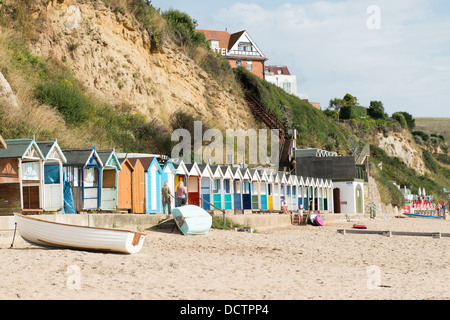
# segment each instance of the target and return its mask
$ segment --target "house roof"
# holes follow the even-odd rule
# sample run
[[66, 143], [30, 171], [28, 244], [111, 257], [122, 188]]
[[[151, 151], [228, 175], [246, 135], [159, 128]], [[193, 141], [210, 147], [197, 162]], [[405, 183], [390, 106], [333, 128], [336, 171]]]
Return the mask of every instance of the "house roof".
[[34, 139], [10, 139], [5, 141], [7, 148], [0, 150], [0, 158], [24, 158], [28, 150], [34, 145], [40, 157], [44, 159], [43, 155]]
[[224, 48], [228, 49], [229, 47], [229, 42], [231, 34], [226, 31], [206, 30], [202, 29], [198, 29], [195, 31], [199, 31], [204, 33], [207, 40], [209, 41], [214, 40], [219, 41], [219, 48]]
[[268, 72], [272, 73], [275, 75], [291, 75], [289, 71], [287, 66], [265, 66], [265, 71]]

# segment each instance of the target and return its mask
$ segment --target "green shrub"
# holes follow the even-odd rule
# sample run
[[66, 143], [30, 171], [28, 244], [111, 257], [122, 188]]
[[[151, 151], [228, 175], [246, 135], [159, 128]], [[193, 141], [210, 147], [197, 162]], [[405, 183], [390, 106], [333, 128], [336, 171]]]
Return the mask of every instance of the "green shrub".
[[202, 46], [208, 49], [209, 45], [205, 36], [202, 32], [198, 32], [194, 29], [197, 27], [197, 21], [193, 19], [186, 13], [173, 9], [169, 9], [161, 14], [165, 19], [174, 35], [174, 39], [179, 45], [198, 46]]
[[340, 114], [340, 118], [343, 119], [349, 119], [366, 117], [367, 115], [367, 108], [360, 106], [345, 106], [341, 108]]
[[403, 114], [398, 112], [396, 112], [392, 114], [392, 119], [396, 120], [400, 125], [403, 128], [407, 128], [407, 123], [405, 118]]
[[57, 110], [61, 113], [68, 124], [75, 124], [86, 121], [89, 116], [89, 112], [92, 107], [91, 103], [78, 86], [76, 82], [70, 77], [63, 75], [54, 79], [44, 78], [36, 84], [35, 91], [35, 96], [40, 102], [57, 108]]

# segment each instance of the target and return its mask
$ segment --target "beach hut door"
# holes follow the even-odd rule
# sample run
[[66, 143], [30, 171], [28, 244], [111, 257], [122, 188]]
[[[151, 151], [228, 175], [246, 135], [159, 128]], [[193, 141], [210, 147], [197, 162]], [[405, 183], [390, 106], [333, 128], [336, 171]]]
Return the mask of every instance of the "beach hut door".
[[341, 213], [341, 207], [340, 194], [340, 190], [339, 188], [335, 188], [334, 190], [333, 188], [333, 196], [334, 212], [337, 213]]

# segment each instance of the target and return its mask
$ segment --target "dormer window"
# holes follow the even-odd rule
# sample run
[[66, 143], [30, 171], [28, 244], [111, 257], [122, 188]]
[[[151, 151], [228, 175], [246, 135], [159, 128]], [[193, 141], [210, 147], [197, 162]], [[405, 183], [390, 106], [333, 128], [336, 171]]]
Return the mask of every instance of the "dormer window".
[[210, 41], [211, 47], [214, 51], [214, 49], [219, 49], [219, 41], [217, 40], [212, 40]]
[[238, 46], [238, 50], [241, 51], [253, 51], [252, 46], [253, 45], [249, 42], [239, 42]]

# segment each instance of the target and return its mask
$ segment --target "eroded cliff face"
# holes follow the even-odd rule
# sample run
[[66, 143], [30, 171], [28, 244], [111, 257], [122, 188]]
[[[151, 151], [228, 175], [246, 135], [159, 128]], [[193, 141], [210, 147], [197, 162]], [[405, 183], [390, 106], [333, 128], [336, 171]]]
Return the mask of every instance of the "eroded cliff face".
[[90, 93], [114, 105], [125, 105], [152, 118], [157, 118], [163, 123], [168, 123], [172, 114], [177, 111], [183, 111], [199, 116], [206, 122], [218, 128], [242, 128], [257, 127], [248, 107], [236, 90], [225, 89], [191, 59], [174, 45], [167, 44], [157, 49], [152, 48], [151, 39], [147, 31], [141, 31], [134, 17], [123, 10], [112, 10], [99, 1], [56, 0], [48, 2], [47, 6], [36, 11], [34, 15], [41, 23], [36, 43], [31, 48], [34, 54], [44, 57], [51, 57], [65, 64], [72, 71]]
[[382, 132], [378, 132], [374, 139], [375, 143], [381, 148], [385, 150], [388, 155], [392, 157], [398, 157], [406, 164], [410, 167], [414, 169], [421, 175], [428, 171], [423, 160], [422, 155], [422, 151], [418, 148], [413, 139], [410, 133], [405, 130], [401, 132], [390, 132], [388, 136], [384, 136]]

